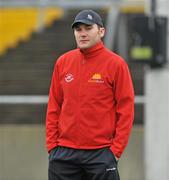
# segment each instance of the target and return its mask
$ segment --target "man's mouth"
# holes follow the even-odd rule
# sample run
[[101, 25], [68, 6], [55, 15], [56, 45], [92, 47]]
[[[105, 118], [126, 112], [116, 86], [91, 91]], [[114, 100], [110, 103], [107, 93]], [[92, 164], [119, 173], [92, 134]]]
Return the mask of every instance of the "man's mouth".
[[89, 42], [89, 40], [80, 40], [80, 43], [85, 43]]

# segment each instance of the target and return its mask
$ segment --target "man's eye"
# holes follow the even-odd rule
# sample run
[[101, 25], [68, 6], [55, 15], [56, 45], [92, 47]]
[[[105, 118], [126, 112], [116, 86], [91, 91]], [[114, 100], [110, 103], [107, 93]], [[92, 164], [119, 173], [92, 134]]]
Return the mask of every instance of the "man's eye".
[[91, 28], [93, 27], [89, 26], [85, 28], [88, 30], [93, 29]]
[[80, 28], [77, 28], [74, 30], [79, 31], [80, 31]]

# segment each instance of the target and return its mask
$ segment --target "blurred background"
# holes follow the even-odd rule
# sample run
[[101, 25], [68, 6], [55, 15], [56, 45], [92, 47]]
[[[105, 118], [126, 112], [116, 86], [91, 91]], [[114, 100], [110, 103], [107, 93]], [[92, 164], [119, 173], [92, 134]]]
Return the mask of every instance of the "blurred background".
[[45, 119], [49, 88], [52, 72], [56, 59], [63, 53], [76, 47], [71, 26], [74, 17], [81, 9], [92, 9], [98, 11], [104, 20], [106, 29], [106, 35], [104, 38], [105, 45], [113, 51], [119, 54], [127, 61], [132, 75], [135, 91], [135, 114], [134, 125], [128, 145], [119, 163], [119, 169], [122, 180], [169, 180], [169, 114], [168, 110], [169, 106], [169, 69], [168, 65], [169, 49], [169, 32], [168, 27], [169, 9], [169, 0], [80, 0], [0, 0], [0, 180], [47, 180], [48, 156], [45, 145]]

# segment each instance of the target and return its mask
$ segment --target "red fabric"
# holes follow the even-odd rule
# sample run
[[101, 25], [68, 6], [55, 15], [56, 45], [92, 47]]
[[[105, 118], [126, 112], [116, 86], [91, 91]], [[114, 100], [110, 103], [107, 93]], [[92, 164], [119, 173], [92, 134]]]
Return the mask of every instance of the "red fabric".
[[46, 120], [46, 139], [48, 152], [57, 145], [80, 149], [94, 149], [111, 146], [109, 147], [117, 157], [120, 157], [127, 144], [130, 132], [132, 127], [134, 114], [134, 94], [132, 82], [127, 65], [121, 57], [105, 48], [102, 42], [89, 49], [82, 52], [79, 48], [68, 52], [61, 56], [56, 62], [51, 83], [49, 97]]

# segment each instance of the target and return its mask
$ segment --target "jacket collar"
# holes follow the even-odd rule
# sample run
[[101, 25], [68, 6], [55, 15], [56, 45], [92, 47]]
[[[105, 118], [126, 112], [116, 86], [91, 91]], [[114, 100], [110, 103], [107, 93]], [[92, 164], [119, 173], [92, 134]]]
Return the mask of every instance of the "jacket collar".
[[90, 58], [96, 56], [101, 53], [104, 48], [104, 45], [102, 41], [99, 42], [92, 47], [87, 49], [82, 50], [80, 49], [79, 49], [82, 54], [83, 54], [85, 58]]

